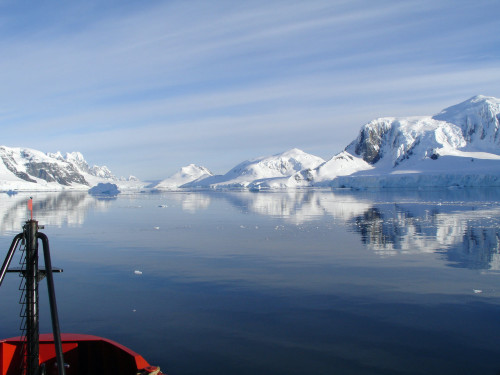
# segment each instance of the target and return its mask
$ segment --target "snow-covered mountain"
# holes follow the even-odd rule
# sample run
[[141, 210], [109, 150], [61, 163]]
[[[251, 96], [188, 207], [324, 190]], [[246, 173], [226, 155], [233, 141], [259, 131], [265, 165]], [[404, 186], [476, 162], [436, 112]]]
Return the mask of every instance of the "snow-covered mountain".
[[168, 178], [163, 180], [155, 186], [156, 189], [161, 190], [171, 190], [179, 188], [179, 187], [192, 182], [212, 176], [214, 176], [212, 172], [206, 168], [202, 166], [198, 166], [194, 164], [190, 164], [187, 166], [183, 167], [175, 174]]
[[[156, 189], [165, 190], [181, 188], [237, 188], [260, 189], [311, 187], [352, 187], [356, 188], [466, 186], [500, 186], [500, 99], [484, 96], [476, 96], [459, 104], [450, 107], [433, 116], [407, 117], [389, 117], [376, 119], [362, 126], [357, 138], [342, 151], [327, 161], [298, 149], [293, 149], [276, 155], [258, 158], [242, 162], [223, 175], [214, 175], [206, 168], [191, 164], [156, 185]], [[31, 149], [0, 146], [0, 190], [41, 190], [86, 189], [98, 183], [116, 181], [120, 190], [133, 188], [142, 189], [145, 185], [136, 179], [118, 180], [106, 167], [90, 166], [79, 152], [68, 153], [64, 157], [61, 153], [47, 154]]]
[[427, 158], [435, 161], [440, 156], [448, 155], [459, 156], [464, 152], [491, 152], [496, 155], [500, 152], [499, 122], [500, 114], [500, 100], [492, 97], [477, 96], [455, 106], [446, 109], [432, 117], [398, 118], [384, 118], [373, 121], [363, 127], [358, 137], [346, 150], [362, 158], [368, 163], [374, 165], [383, 159], [388, 166], [395, 168], [410, 160], [421, 160]]
[[116, 178], [106, 166], [95, 166], [90, 167], [80, 152], [73, 152], [71, 153], [67, 153], [64, 159], [65, 160], [73, 165], [83, 172], [96, 177], [115, 180]]
[[[499, 132], [500, 108], [500, 100], [492, 97], [476, 96], [464, 102], [446, 109], [434, 116], [376, 119], [363, 126], [357, 138], [343, 152], [315, 170], [311, 172], [314, 185], [360, 187], [422, 186], [500, 186], [500, 136]], [[342, 169], [351, 173], [338, 173], [343, 162]]]
[[[184, 178], [180, 187], [241, 188], [259, 189], [266, 188], [290, 188], [320, 186], [365, 188], [370, 187], [425, 187], [448, 186], [500, 186], [500, 100], [494, 97], [476, 96], [466, 101], [445, 109], [435, 116], [403, 117], [399, 118], [389, 117], [376, 119], [362, 126], [357, 138], [340, 153], [327, 161], [297, 149], [268, 157], [263, 157], [241, 163], [225, 174], [201, 178], [196, 174]], [[174, 175], [170, 181], [176, 181]]]
[[325, 161], [321, 158], [307, 153], [298, 149], [292, 149], [285, 152], [271, 156], [263, 157], [245, 161], [239, 164], [224, 175], [217, 175], [195, 180], [181, 186], [184, 188], [208, 187], [213, 188], [260, 188], [261, 185], [267, 187], [268, 180], [280, 185], [296, 173], [306, 169], [313, 169]]
[[73, 167], [81, 172], [88, 174], [92, 176], [102, 178], [115, 180], [116, 178], [106, 166], [96, 166], [90, 167], [80, 152], [75, 152], [67, 153], [63, 158], [62, 153], [58, 152], [56, 153], [48, 153], [47, 156], [71, 164]]
[[54, 190], [86, 190], [90, 187], [100, 182], [115, 181], [116, 177], [105, 167], [96, 166], [90, 167], [80, 152], [67, 153], [64, 157], [60, 152], [46, 154], [37, 150], [26, 148], [0, 146], [0, 190], [43, 190], [47, 191]]

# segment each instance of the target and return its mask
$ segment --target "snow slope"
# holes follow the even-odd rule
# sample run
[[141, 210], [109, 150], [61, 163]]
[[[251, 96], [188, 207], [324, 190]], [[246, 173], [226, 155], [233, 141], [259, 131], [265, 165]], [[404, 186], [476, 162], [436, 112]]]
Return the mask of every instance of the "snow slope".
[[285, 181], [296, 173], [302, 170], [315, 168], [325, 161], [321, 158], [307, 153], [298, 149], [292, 149], [285, 152], [271, 156], [262, 157], [242, 162], [225, 174], [212, 176], [194, 181], [181, 186], [191, 188], [195, 187], [214, 188], [259, 188], [263, 186], [267, 187], [269, 182], [273, 181], [281, 187], [281, 180]]
[[181, 186], [198, 180], [213, 176], [212, 172], [206, 168], [202, 166], [198, 166], [194, 164], [190, 164], [187, 166], [183, 167], [176, 173], [170, 177], [161, 181], [153, 188], [160, 190], [170, 190], [177, 189]]

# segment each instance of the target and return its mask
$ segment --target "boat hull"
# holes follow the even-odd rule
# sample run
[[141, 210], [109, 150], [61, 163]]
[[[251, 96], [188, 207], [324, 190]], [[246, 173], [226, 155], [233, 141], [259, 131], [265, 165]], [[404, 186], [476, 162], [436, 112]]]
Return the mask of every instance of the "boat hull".
[[[158, 375], [162, 374], [158, 367], [152, 366], [139, 354], [122, 345], [111, 340], [96, 336], [80, 334], [61, 334], [62, 348], [66, 370], [66, 375], [93, 374], [103, 374], [130, 375], [143, 374]], [[8, 339], [0, 340], [0, 375], [19, 375], [22, 363], [22, 344], [21, 337], [14, 337]], [[41, 334], [39, 341], [39, 364], [45, 368], [46, 375], [57, 374], [56, 353], [52, 334]]]

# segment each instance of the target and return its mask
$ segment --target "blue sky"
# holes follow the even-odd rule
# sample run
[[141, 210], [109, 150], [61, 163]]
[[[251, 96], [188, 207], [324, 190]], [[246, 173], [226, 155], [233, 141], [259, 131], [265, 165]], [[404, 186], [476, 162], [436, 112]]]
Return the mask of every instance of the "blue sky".
[[478, 94], [500, 97], [500, 2], [496, 0], [454, 1], [315, 0], [195, 1], [8, 1], [0, 0], [0, 112], [1, 146], [34, 148], [46, 152], [82, 152], [89, 164], [106, 165], [118, 176], [135, 175], [142, 179], [166, 178], [188, 163], [204, 165], [216, 173], [224, 173], [242, 160], [278, 153], [295, 147], [324, 158], [330, 158], [354, 139], [363, 124], [377, 117], [431, 115]]

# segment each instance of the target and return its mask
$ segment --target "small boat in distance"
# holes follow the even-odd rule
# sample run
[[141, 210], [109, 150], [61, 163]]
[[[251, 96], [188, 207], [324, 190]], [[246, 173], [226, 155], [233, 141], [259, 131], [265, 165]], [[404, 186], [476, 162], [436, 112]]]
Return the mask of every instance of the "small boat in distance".
[[[7, 272], [18, 273], [22, 275], [20, 288], [22, 295], [20, 302], [22, 306], [21, 316], [22, 320], [20, 337], [0, 339], [0, 375], [96, 375], [100, 374], [113, 375], [164, 375], [158, 366], [152, 366], [140, 355], [120, 344], [108, 339], [96, 336], [82, 334], [60, 333], [53, 278], [53, 272], [62, 272], [62, 269], [52, 268], [48, 239], [46, 235], [38, 231], [43, 228], [32, 218], [32, 200], [27, 201], [31, 214], [31, 220], [26, 221], [22, 232], [15, 236], [0, 270], [0, 286]], [[44, 277], [47, 281], [53, 334], [39, 334], [38, 284]], [[21, 251], [20, 268], [12, 269], [8, 268], [17, 248]], [[38, 240], [42, 242], [45, 268], [38, 268]]]

